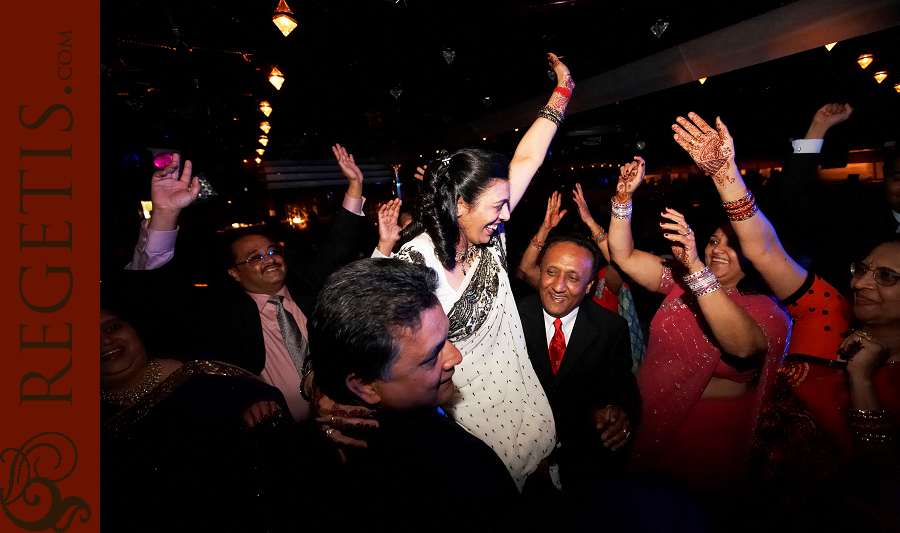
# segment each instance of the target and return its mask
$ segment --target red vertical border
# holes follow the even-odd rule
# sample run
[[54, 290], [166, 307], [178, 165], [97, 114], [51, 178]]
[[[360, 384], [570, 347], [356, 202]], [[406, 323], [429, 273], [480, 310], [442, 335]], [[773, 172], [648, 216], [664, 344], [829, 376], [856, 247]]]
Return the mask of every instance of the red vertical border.
[[97, 321], [99, 305], [99, 48], [100, 10], [98, 1], [70, 2], [46, 0], [39, 2], [7, 2], [4, 6], [3, 46], [7, 63], [2, 102], [2, 152], [7, 166], [0, 184], [0, 241], [4, 253], [0, 266], [0, 411], [3, 422], [0, 437], [0, 531], [99, 531], [99, 361], [97, 355]]

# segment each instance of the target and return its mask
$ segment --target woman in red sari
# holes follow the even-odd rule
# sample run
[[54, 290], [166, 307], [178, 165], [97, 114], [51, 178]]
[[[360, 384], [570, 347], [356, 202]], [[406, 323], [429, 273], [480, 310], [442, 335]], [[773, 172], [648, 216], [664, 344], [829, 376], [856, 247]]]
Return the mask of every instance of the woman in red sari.
[[644, 178], [644, 160], [636, 156], [636, 161], [623, 166], [613, 203], [608, 242], [612, 259], [628, 276], [648, 290], [663, 293], [667, 296], [651, 323], [648, 350], [637, 378], [644, 404], [643, 421], [632, 450], [631, 463], [632, 471], [671, 478], [705, 493], [737, 483], [745, 472], [750, 445], [761, 405], [784, 354], [789, 335], [790, 321], [788, 314], [771, 297], [738, 288], [745, 277], [735, 239], [728, 226], [721, 227], [710, 237], [701, 262], [692, 231], [681, 214], [669, 208], [661, 215], [670, 222], [661, 223], [679, 264], [665, 264], [662, 258], [634, 249], [630, 223], [632, 195]]

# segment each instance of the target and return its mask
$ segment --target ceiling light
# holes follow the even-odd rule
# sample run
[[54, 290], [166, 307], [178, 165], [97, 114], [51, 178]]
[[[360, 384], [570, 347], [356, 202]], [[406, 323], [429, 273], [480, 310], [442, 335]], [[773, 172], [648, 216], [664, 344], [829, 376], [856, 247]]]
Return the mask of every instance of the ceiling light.
[[669, 25], [669, 22], [663, 19], [659, 19], [658, 21], [651, 26], [650, 30], [657, 38], [661, 38], [662, 35]]
[[448, 48], [449, 49], [445, 49], [442, 53], [443, 58], [444, 58], [448, 65], [455, 59], [456, 55], [455, 51], [452, 50]]
[[259, 164], [261, 163], [261, 159], [260, 157], [256, 157], [255, 160], [256, 163]]
[[269, 82], [279, 91], [285, 80], [283, 74], [277, 67], [273, 67], [268, 78]]
[[826, 44], [825, 47], [828, 51], [831, 51], [833, 48], [837, 43], [838, 42], [831, 42], [833, 43]]
[[261, 101], [260, 104], [259, 109], [263, 112], [266, 117], [269, 117], [272, 111], [273, 110], [268, 101]]
[[873, 54], [864, 54], [859, 57], [857, 61], [864, 70], [867, 66], [873, 62]]
[[260, 123], [260, 129], [264, 132], [262, 133], [268, 134], [271, 129], [271, 124], [267, 121], [265, 121]]
[[264, 148], [259, 148], [255, 150], [260, 156], [264, 154], [265, 150]]
[[894, 85], [894, 89], [899, 93], [900, 93], [900, 83], [898, 83]]
[[273, 22], [283, 34], [286, 38], [297, 26], [297, 23], [293, 15], [285, 0], [280, 0], [279, 4], [272, 18]]
[[703, 77], [698, 80], [701, 85], [702, 85], [707, 81], [707, 77]]
[[267, 136], [265, 135], [261, 135], [259, 138], [259, 143], [263, 145], [263, 146], [267, 146], [268, 140]]
[[886, 79], [888, 75], [887, 71], [880, 71], [876, 73], [875, 73], [874, 77], [879, 84], [885, 79]]

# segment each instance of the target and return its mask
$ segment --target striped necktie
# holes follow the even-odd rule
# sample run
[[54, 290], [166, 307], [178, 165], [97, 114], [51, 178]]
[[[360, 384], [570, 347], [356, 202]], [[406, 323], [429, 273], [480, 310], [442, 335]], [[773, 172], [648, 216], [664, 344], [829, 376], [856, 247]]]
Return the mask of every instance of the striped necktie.
[[290, 313], [286, 311], [283, 305], [283, 296], [279, 295], [274, 295], [269, 298], [268, 302], [274, 305], [276, 309], [276, 315], [280, 330], [288, 352], [294, 365], [298, 371], [298, 375], [302, 376], [302, 370], [303, 364], [309, 352], [308, 340], [303, 336], [294, 318]]

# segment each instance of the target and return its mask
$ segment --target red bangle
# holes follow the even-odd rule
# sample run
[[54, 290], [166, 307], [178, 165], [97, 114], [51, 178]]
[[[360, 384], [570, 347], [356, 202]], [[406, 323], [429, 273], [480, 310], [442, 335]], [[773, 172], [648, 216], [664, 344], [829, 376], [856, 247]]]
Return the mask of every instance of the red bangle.
[[569, 99], [571, 98], [571, 91], [570, 91], [564, 87], [558, 86], [554, 89], [554, 92], [558, 92], [564, 96]]

